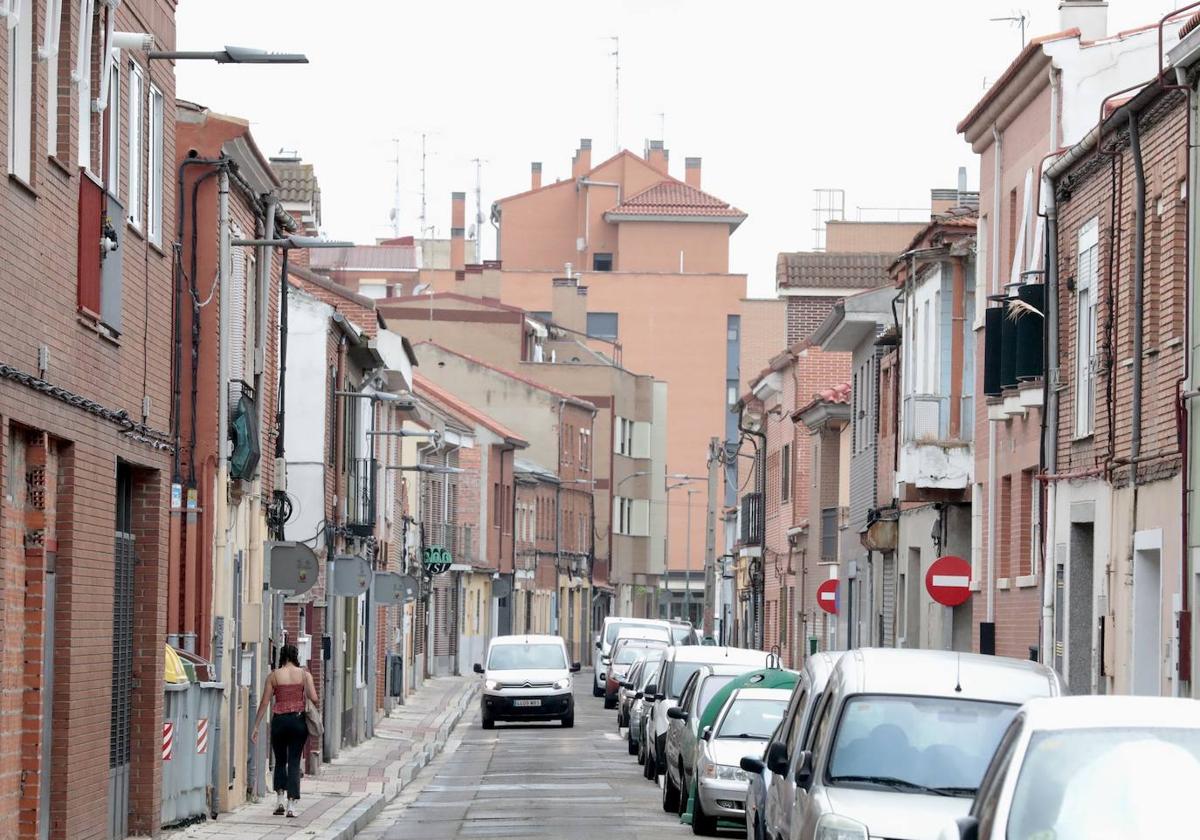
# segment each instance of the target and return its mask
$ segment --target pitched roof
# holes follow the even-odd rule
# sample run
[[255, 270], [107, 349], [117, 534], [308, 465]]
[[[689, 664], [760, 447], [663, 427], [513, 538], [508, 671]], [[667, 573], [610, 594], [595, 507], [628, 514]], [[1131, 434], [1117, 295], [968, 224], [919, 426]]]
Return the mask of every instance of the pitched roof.
[[888, 267], [895, 256], [888, 254], [857, 253], [794, 252], [781, 252], [777, 260], [777, 286], [784, 288], [858, 288], [867, 289], [885, 285], [888, 281]]
[[[527, 190], [500, 198], [493, 202], [493, 206], [498, 206], [517, 198], [555, 188], [575, 184], [575, 178], [566, 178], [543, 184], [539, 187]], [[594, 166], [589, 170], [589, 174], [621, 157], [628, 157], [644, 164], [648, 163], [644, 159], [626, 149], [621, 149], [620, 151]]]
[[1041, 52], [1044, 44], [1073, 37], [1078, 39], [1081, 34], [1079, 28], [1072, 28], [1063, 31], [1033, 38], [1024, 47], [1000, 76], [988, 89], [967, 115], [959, 122], [956, 128], [957, 133], [965, 133], [968, 128], [999, 95], [1006, 86], [1017, 74], [1020, 69], [1036, 54]]
[[825, 405], [827, 406], [850, 405], [852, 390], [850, 383], [840, 383], [840, 384], [824, 389], [818, 393], [812, 395], [812, 399], [806, 404], [796, 409], [791, 415], [794, 420], [801, 421], [802, 416], [816, 407]]
[[289, 265], [288, 272], [289, 284], [306, 290], [336, 309], [343, 312], [356, 321], [357, 325], [373, 336], [379, 328], [386, 329], [387, 325], [383, 313], [378, 310], [373, 299], [364, 296], [334, 282], [327, 277], [300, 265]]
[[565, 392], [538, 382], [513, 371], [501, 368], [469, 355], [449, 348], [434, 341], [427, 340], [421, 342], [416, 346], [428, 345], [450, 355], [456, 356], [467, 361], [520, 382], [531, 387], [551, 394], [587, 410], [596, 411], [596, 406], [592, 403]]
[[745, 219], [747, 214], [728, 203], [699, 189], [669, 177], [638, 193], [625, 199], [606, 213], [606, 217], [621, 217], [630, 219], [645, 218], [671, 217], [727, 220], [735, 226]]
[[1181, 28], [1179, 32], [1179, 38], [1182, 39], [1200, 26], [1200, 12], [1198, 12], [1188, 19]]
[[347, 248], [313, 248], [309, 256], [310, 266], [315, 269], [334, 270], [363, 270], [368, 271], [417, 270], [415, 249], [414, 245], [355, 245]]
[[466, 419], [474, 422], [521, 448], [528, 446], [528, 442], [518, 434], [488, 415], [480, 411], [418, 373], [414, 372], [414, 380], [417, 396], [435, 403], [461, 419]]

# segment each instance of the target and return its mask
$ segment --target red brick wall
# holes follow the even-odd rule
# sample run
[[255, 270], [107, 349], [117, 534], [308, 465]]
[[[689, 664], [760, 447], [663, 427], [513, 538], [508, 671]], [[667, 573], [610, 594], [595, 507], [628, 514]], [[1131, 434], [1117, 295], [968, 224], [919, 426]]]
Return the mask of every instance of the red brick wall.
[[794, 296], [787, 298], [787, 325], [786, 336], [788, 347], [809, 338], [831, 312], [835, 304], [840, 300], [840, 296]]

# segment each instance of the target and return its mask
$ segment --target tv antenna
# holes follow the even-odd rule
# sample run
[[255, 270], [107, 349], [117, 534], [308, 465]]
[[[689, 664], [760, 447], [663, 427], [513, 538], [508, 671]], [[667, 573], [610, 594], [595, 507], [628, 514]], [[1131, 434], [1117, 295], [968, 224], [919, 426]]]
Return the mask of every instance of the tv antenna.
[[481, 169], [483, 164], [489, 161], [486, 159], [474, 158], [471, 162], [475, 164], [475, 197], [477, 208], [475, 230], [475, 241], [476, 245], [475, 262], [483, 262], [482, 234], [484, 221], [483, 207], [481, 196]]
[[1022, 51], [1026, 45], [1026, 24], [1028, 20], [1027, 14], [1023, 11], [1014, 11], [1011, 16], [989, 18], [993, 22], [1006, 22], [1018, 24], [1020, 32], [1021, 44]]
[[393, 204], [389, 214], [392, 227], [393, 238], [398, 238], [400, 234], [401, 177], [400, 172], [401, 161], [400, 150], [400, 140], [393, 137], [395, 156], [392, 161], [395, 169], [395, 174]]
[[615, 82], [614, 93], [614, 151], [619, 152], [621, 147], [619, 134], [620, 124], [620, 65], [619, 36], [609, 36], [613, 44], [613, 50], [610, 54], [614, 59]]

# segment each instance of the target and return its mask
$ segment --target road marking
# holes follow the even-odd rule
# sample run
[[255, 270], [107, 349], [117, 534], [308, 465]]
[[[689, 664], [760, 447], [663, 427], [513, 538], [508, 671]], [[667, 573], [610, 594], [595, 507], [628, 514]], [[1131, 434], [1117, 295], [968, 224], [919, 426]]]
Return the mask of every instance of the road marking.
[[933, 586], [942, 587], [966, 588], [969, 584], [969, 576], [943, 575], [933, 575], [931, 581]]

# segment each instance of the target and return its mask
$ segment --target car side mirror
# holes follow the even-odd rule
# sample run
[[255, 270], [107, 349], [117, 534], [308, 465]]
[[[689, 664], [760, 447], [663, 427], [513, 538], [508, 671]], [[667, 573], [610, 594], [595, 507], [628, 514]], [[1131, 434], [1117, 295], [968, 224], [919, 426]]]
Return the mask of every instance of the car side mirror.
[[607, 656], [603, 656], [601, 659], [601, 664], [606, 665], [611, 664], [611, 658]]
[[639, 691], [635, 693], [634, 698], [636, 700], [640, 700], [644, 697], [644, 693]]
[[782, 776], [787, 773], [788, 765], [788, 757], [786, 743], [782, 741], [772, 741], [768, 747], [765, 756], [765, 765], [772, 773]]
[[569, 670], [573, 673], [581, 671], [581, 662], [572, 662]]
[[761, 759], [748, 755], [742, 757], [740, 761], [740, 766], [742, 770], [752, 775], [761, 775], [766, 766]]
[[667, 716], [670, 718], [675, 720], [686, 721], [689, 716], [687, 711], [677, 706], [674, 706], [667, 710]]
[[655, 684], [651, 683], [646, 686], [643, 693], [645, 697], [653, 699], [655, 698], [657, 692], [657, 688]]
[[595, 647], [598, 649], [602, 649], [602, 644], [600, 640], [598, 638], [595, 643]]
[[811, 785], [813, 774], [813, 755], [811, 751], [805, 750], [800, 755], [795, 775], [795, 782], [797, 786], [807, 791]]
[[475, 663], [473, 667], [474, 672], [478, 674], [484, 674], [485, 671], [481, 663]]
[[662, 693], [656, 693], [653, 698], [654, 702], [665, 701], [666, 699], [666, 695]]
[[977, 817], [971, 816], [965, 816], [957, 819], [954, 827], [958, 830], [954, 833], [947, 832], [949, 836], [958, 840], [978, 840], [979, 830], [979, 821]]
[[706, 726], [701, 734], [701, 739], [707, 742], [711, 740], [713, 732], [711, 726]]

